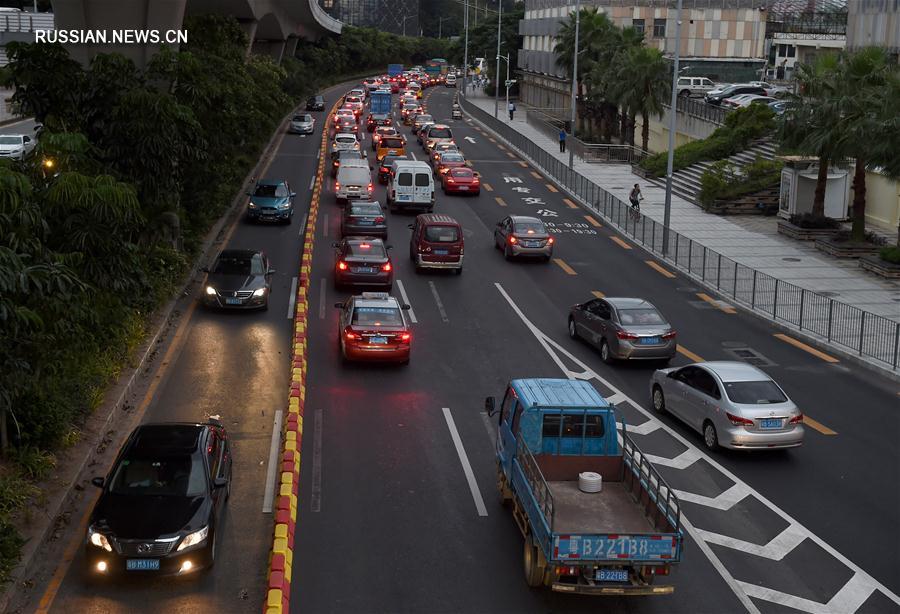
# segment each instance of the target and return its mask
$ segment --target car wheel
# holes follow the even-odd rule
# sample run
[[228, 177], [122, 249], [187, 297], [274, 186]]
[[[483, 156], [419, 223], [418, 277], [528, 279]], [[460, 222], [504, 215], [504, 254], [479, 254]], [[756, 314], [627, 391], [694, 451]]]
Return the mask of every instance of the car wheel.
[[504, 256], [506, 260], [511, 260], [512, 258], [513, 257], [508, 245], [505, 245], [503, 249]]
[[680, 91], [679, 94], [679, 96], [685, 98], [689, 97], [691, 94], [690, 90], [686, 90], [688, 89]]
[[703, 429], [703, 438], [705, 447], [710, 451], [716, 451], [719, 447], [716, 429], [715, 428], [711, 421], [707, 420], [704, 424]]
[[660, 386], [658, 385], [654, 385], [652, 391], [651, 399], [654, 411], [661, 414], [666, 412], [665, 402], [665, 398]]
[[455, 269], [455, 274], [457, 275], [461, 275], [463, 271], [462, 267]]
[[600, 352], [601, 358], [605, 364], [613, 364], [614, 360], [612, 355], [608, 344], [605, 339], [601, 341]]
[[570, 317], [568, 321], [568, 330], [570, 338], [577, 339], [579, 335], [578, 334], [576, 324], [574, 318]]

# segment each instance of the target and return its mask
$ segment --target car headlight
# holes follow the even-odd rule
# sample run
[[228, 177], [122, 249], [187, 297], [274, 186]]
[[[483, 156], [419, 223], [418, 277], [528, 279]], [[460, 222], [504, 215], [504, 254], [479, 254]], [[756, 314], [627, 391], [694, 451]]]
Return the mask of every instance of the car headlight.
[[251, 202], [248, 203], [248, 208], [251, 209], [257, 209], [257, 205], [251, 201]]
[[265, 295], [266, 291], [266, 288], [261, 288], [259, 289], [258, 289], [253, 292], [253, 296], [257, 297], [261, 297]]
[[176, 550], [179, 551], [198, 545], [205, 541], [208, 535], [208, 531], [209, 527], [208, 526], [191, 533], [184, 537]]
[[209, 295], [216, 295], [217, 292], [216, 292], [215, 288], [211, 286], [207, 286], [206, 289], [206, 294]]
[[279, 205], [280, 210], [281, 209], [288, 209], [290, 206], [290, 202], [286, 202]]
[[89, 542], [93, 545], [112, 553], [112, 548], [106, 536], [98, 532], [97, 533], [92, 526], [88, 528], [88, 534]]

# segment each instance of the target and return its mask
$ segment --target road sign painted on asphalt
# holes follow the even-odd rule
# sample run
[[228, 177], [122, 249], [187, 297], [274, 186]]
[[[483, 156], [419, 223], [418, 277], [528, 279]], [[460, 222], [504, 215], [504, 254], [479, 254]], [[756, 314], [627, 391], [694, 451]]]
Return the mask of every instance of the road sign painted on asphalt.
[[557, 217], [558, 213], [552, 210], [544, 209], [540, 209], [536, 212], [543, 217]]
[[464, 139], [474, 144], [476, 141], [473, 137], [467, 136]]

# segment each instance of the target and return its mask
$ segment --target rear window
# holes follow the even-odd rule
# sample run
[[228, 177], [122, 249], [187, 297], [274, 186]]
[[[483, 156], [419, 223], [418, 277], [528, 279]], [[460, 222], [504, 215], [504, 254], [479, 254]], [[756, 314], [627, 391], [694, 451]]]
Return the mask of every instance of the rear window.
[[732, 402], [739, 404], [763, 404], [782, 403], [787, 401], [787, 398], [775, 382], [769, 380], [764, 381], [730, 382], [724, 383], [725, 390], [728, 397]]
[[662, 325], [667, 323], [655, 309], [642, 308], [640, 309], [625, 309], [618, 312], [620, 322], [624, 325]]
[[436, 138], [452, 138], [451, 132], [449, 128], [434, 128], [429, 131], [429, 138], [435, 139]]
[[470, 169], [464, 168], [452, 169], [450, 174], [454, 177], [464, 177], [469, 178], [473, 177], [474, 173]]
[[443, 162], [464, 162], [465, 158], [461, 154], [455, 153], [448, 153], [442, 155], [441, 160]]
[[427, 173], [417, 173], [415, 176], [415, 185], [420, 187], [431, 186], [431, 175]]
[[384, 257], [386, 256], [386, 252], [382, 243], [378, 242], [353, 242], [347, 244], [347, 254], [350, 256], [367, 256]]
[[577, 438], [588, 437], [603, 437], [605, 433], [604, 423], [601, 415], [577, 414], [545, 414], [543, 419], [542, 432], [543, 437], [573, 437]]
[[381, 215], [382, 211], [380, 205], [373, 203], [355, 203], [350, 205], [350, 215]]
[[435, 243], [456, 243], [459, 239], [458, 227], [453, 226], [442, 226], [432, 225], [426, 227], [424, 235], [425, 241]]
[[398, 149], [404, 147], [403, 140], [399, 138], [391, 137], [384, 137], [380, 142], [380, 146], [384, 148], [389, 148]]
[[547, 234], [543, 224], [539, 222], [516, 222], [514, 226], [514, 233], [531, 234]]
[[403, 172], [398, 175], [397, 183], [401, 186], [412, 186], [412, 173], [407, 172]]
[[403, 322], [400, 309], [393, 307], [361, 307], [357, 306], [353, 311], [351, 323], [357, 325], [365, 326], [369, 325], [374, 326], [402, 326]]
[[418, 123], [422, 123], [430, 121], [433, 121], [433, 117], [431, 115], [421, 114], [419, 115], [418, 115], [415, 121]]

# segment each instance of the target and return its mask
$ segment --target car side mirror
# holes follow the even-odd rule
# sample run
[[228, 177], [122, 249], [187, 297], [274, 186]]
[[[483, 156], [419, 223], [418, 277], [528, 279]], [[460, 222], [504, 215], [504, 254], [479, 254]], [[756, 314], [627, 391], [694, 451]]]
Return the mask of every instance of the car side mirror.
[[273, 274], [277, 271], [273, 268], [269, 268], [266, 274], [269, 275]]
[[495, 400], [493, 396], [489, 396], [485, 398], [484, 409], [490, 418], [490, 416], [494, 415], [495, 411]]
[[339, 248], [340, 246], [341, 245], [337, 242], [332, 242], [332, 247], [335, 248]]
[[27, 142], [26, 143], [31, 141], [31, 138], [27, 136], [24, 136], [23, 138], [23, 142]]
[[223, 477], [217, 477], [213, 482], [214, 488], [218, 489], [226, 487], [228, 483], [227, 478]]
[[105, 481], [103, 477], [95, 477], [91, 479], [91, 484], [97, 487], [102, 489], [105, 485]]
[[408, 304], [402, 304], [401, 307], [401, 309], [406, 310], [410, 310], [411, 308], [412, 307]]
[[341, 302], [335, 302], [334, 305], [335, 308], [343, 308], [344, 304]]
[[295, 192], [291, 192], [290, 195], [291, 198], [293, 198], [297, 196], [297, 193]]
[[415, 229], [414, 228], [414, 225], [412, 224], [408, 224], [407, 227], [411, 230]]

